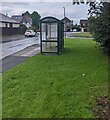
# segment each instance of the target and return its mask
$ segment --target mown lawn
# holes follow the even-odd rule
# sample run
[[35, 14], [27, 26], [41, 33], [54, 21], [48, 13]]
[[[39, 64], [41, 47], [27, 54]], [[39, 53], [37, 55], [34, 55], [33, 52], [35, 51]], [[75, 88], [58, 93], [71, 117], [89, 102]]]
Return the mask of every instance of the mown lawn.
[[[93, 118], [94, 116], [93, 111], [92, 113], [92, 108], [95, 104], [95, 100], [97, 96], [108, 96], [108, 72], [107, 65], [108, 67], [107, 57], [99, 49], [99, 48], [93, 40], [67, 39], [65, 41], [65, 49], [63, 54], [58, 56], [53, 56], [37, 55], [29, 59], [25, 62], [19, 65], [7, 72], [3, 74], [3, 106], [3, 118]], [[85, 73], [85, 76], [81, 75]]]

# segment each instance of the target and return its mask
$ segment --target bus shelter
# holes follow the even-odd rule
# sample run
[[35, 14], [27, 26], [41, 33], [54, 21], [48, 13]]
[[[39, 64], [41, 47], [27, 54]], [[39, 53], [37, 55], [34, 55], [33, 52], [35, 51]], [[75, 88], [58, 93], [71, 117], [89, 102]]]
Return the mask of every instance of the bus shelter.
[[52, 17], [44, 17], [46, 18], [42, 18], [40, 24], [40, 41], [41, 53], [54, 53], [58, 54], [62, 53], [62, 52], [64, 48], [64, 26], [63, 22], [62, 22], [56, 18]]

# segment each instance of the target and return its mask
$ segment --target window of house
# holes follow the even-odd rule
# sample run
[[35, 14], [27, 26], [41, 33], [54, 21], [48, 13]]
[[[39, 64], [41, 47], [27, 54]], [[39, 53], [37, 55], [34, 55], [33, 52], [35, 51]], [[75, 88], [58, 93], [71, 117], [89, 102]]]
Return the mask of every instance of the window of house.
[[10, 27], [12, 28], [12, 23], [10, 23]]
[[8, 27], [8, 23], [6, 23], [5, 25], [6, 29]]

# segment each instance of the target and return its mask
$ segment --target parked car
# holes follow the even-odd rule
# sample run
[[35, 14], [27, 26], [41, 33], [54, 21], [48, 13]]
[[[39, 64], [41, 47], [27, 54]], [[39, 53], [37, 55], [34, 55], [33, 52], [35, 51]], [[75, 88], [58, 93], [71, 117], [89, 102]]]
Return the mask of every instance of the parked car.
[[36, 35], [37, 34], [33, 31], [35, 30], [26, 30], [25, 35], [27, 37], [32, 37]]

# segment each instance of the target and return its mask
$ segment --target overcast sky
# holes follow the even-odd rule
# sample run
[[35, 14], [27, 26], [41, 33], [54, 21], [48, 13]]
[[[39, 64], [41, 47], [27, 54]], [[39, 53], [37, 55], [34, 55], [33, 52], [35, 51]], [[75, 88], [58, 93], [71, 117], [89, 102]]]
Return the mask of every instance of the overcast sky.
[[88, 15], [87, 16], [88, 10], [88, 5], [81, 4], [79, 5], [72, 5], [72, 2], [2, 2], [2, 13], [6, 14], [7, 12], [8, 16], [16, 15], [20, 15], [25, 12], [28, 11], [31, 13], [34, 11], [36, 11], [42, 16], [40, 17], [51, 16], [58, 18], [58, 19], [62, 19], [64, 15], [64, 8], [62, 7], [65, 7], [66, 12], [66, 16], [70, 19], [74, 21], [74, 24], [79, 22], [80, 19], [87, 19]]

